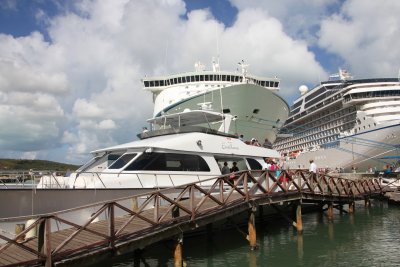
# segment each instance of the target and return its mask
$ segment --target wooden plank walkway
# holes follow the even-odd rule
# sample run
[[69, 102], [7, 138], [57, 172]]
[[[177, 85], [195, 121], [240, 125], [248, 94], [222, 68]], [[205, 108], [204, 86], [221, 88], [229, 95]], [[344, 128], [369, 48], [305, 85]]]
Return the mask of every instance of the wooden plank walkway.
[[[272, 205], [277, 203], [306, 201], [317, 203], [352, 203], [356, 200], [369, 199], [381, 194], [381, 188], [379, 179], [373, 178], [356, 181], [324, 175], [316, 175], [300, 170], [293, 173], [283, 172], [279, 180], [272, 172], [263, 172], [245, 171], [237, 173], [236, 177], [232, 179], [228, 176], [216, 177], [214, 184], [210, 188], [204, 189], [196, 183], [186, 185], [176, 189], [176, 193], [172, 196], [170, 190], [162, 190], [107, 202], [78, 208], [72, 210], [50, 214], [37, 218], [34, 223], [12, 239], [0, 235], [5, 242], [0, 249], [0, 266], [41, 265], [51, 266], [56, 265], [71, 265], [96, 260], [112, 255], [116, 255], [142, 248], [159, 241], [239, 214], [262, 205]], [[67, 216], [92, 209], [97, 209], [88, 220], [77, 222]], [[21, 242], [17, 241], [31, 230], [38, 228], [38, 236]], [[54, 226], [60, 224], [70, 228], [54, 231]], [[139, 203], [130, 207], [125, 203]]]

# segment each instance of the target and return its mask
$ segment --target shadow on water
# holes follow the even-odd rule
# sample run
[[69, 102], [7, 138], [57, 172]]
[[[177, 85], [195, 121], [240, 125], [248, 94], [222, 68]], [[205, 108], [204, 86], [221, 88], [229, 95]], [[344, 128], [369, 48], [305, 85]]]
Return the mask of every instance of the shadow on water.
[[[355, 214], [341, 213], [335, 209], [333, 221], [329, 221], [327, 217], [318, 212], [303, 214], [303, 235], [298, 235], [296, 230], [286, 220], [280, 219], [257, 221], [257, 241], [258, 249], [254, 251], [250, 250], [248, 242], [242, 234], [234, 228], [222, 231], [215, 231], [210, 234], [184, 238], [183, 247], [183, 255], [188, 266], [216, 267], [229, 266], [246, 266], [250, 267], [263, 266], [271, 267], [276, 266], [399, 266], [398, 248], [400, 243], [400, 206], [389, 206], [385, 203], [378, 201], [371, 201], [371, 207], [364, 207], [364, 203], [356, 203]], [[99, 266], [173, 266], [173, 249], [174, 243], [170, 241], [164, 241], [144, 249], [139, 258], [136, 254], [136, 262], [132, 254], [119, 257], [103, 263]]]

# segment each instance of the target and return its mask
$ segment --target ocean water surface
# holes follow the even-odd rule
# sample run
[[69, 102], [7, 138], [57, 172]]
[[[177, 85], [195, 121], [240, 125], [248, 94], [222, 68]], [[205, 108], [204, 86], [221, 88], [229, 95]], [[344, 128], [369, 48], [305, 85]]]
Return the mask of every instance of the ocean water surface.
[[[364, 202], [356, 203], [355, 215], [341, 214], [336, 210], [333, 222], [328, 221], [327, 217], [318, 212], [303, 214], [303, 235], [298, 235], [296, 230], [287, 221], [280, 219], [257, 221], [257, 239], [258, 249], [251, 251], [247, 241], [241, 232], [234, 228], [223, 231], [214, 232], [210, 235], [202, 235], [190, 237], [184, 237], [183, 248], [184, 259], [188, 267], [223, 267], [288, 266], [400, 266], [400, 206], [388, 206], [385, 202], [377, 201], [372, 201], [369, 208], [364, 207]], [[173, 266], [173, 241], [165, 241], [143, 249], [140, 259], [132, 254], [118, 257], [101, 264], [103, 266]]]

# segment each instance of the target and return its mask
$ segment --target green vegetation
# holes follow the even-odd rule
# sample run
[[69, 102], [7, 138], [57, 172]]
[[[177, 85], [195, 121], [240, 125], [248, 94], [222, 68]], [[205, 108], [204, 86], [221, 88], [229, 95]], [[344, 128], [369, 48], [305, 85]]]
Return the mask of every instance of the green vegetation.
[[41, 160], [28, 160], [4, 159], [0, 159], [0, 170], [31, 170], [29, 169], [37, 170], [48, 170], [65, 171], [70, 170], [72, 171], [77, 169], [80, 167], [77, 165], [65, 164], [51, 161]]

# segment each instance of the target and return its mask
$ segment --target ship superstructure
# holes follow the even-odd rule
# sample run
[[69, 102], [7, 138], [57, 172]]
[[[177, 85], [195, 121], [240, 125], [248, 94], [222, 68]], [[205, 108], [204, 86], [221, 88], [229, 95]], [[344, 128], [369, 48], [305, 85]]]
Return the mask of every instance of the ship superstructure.
[[205, 110], [218, 112], [234, 116], [234, 124], [231, 130], [231, 134], [242, 135], [247, 139], [256, 138], [262, 143], [266, 138], [271, 142], [274, 141], [279, 128], [287, 118], [289, 111], [288, 105], [284, 99], [278, 95], [280, 80], [275, 77], [269, 78], [263, 77], [259, 77], [248, 74], [248, 65], [243, 61], [239, 62], [240, 71], [233, 72], [221, 71], [219, 65], [216, 60], [213, 60], [213, 66], [212, 70], [205, 70], [205, 66], [199, 62], [195, 64], [196, 71], [173, 75], [154, 77], [143, 79], [143, 83], [144, 89], [153, 93], [154, 109], [154, 117], [182, 112], [187, 109], [192, 110]]
[[289, 117], [280, 132], [282, 137], [275, 142], [274, 146], [286, 160], [287, 168], [304, 168], [309, 166], [309, 160], [313, 159], [320, 168], [352, 170], [382, 169], [384, 165], [396, 163], [399, 154], [400, 120], [400, 84], [398, 78], [354, 79], [345, 71], [339, 70], [339, 79], [324, 82], [309, 91], [304, 85], [300, 87], [301, 95], [292, 105]]

